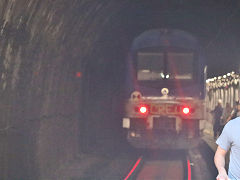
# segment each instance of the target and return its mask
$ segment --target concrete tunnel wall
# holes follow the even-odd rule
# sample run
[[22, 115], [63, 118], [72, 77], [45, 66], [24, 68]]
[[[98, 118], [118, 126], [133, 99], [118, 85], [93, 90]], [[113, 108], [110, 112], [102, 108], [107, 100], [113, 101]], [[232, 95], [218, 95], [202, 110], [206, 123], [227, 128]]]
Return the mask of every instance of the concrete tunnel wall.
[[[104, 146], [103, 139], [107, 137], [120, 122], [116, 125], [108, 120], [115, 117], [120, 113], [108, 108], [120, 106], [112, 96], [119, 95], [118, 84], [123, 79], [117, 79], [116, 73], [121, 73], [123, 66], [119, 68], [112, 58], [117, 61], [117, 54], [106, 57], [101, 53], [104, 48], [111, 48], [112, 40], [116, 37], [109, 37], [109, 42], [104, 41], [102, 36], [114, 29], [110, 22], [124, 2], [117, 1], [61, 0], [56, 1], [48, 0], [44, 1], [40, 0], [0, 0], [0, 74], [1, 79], [0, 86], [0, 129], [0, 179], [22, 179], [54, 179], [55, 173], [69, 161], [75, 158], [79, 153]], [[109, 131], [102, 134], [100, 130], [105, 125]], [[82, 77], [76, 77], [76, 72], [82, 72]], [[92, 108], [91, 110], [82, 111], [83, 109]], [[103, 104], [109, 107], [103, 108]], [[97, 145], [92, 147], [92, 143]], [[113, 134], [113, 138], [117, 135]]]

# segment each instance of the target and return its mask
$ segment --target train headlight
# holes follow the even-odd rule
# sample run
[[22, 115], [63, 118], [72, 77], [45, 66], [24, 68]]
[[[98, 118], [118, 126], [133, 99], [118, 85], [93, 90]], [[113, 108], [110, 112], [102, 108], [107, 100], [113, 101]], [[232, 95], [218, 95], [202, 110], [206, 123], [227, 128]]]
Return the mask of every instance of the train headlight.
[[190, 108], [188, 107], [184, 107], [182, 111], [185, 115], [188, 115], [190, 112]]
[[145, 106], [140, 106], [139, 108], [139, 112], [142, 114], [146, 114], [148, 112], [148, 108]]
[[140, 114], [143, 115], [147, 115], [149, 112], [149, 106], [147, 105], [140, 105], [136, 107], [135, 108], [135, 112]]

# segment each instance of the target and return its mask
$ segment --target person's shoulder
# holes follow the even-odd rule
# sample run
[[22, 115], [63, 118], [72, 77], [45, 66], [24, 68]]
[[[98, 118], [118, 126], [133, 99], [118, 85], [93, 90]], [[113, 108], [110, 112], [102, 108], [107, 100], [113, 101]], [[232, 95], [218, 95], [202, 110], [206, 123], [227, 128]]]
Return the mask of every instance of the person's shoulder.
[[240, 124], [240, 117], [237, 117], [233, 119], [229, 122], [231, 122], [232, 120], [233, 123]]
[[233, 119], [228, 122], [225, 126], [227, 128], [235, 127], [238, 126], [239, 128], [240, 124], [240, 117], [237, 117]]

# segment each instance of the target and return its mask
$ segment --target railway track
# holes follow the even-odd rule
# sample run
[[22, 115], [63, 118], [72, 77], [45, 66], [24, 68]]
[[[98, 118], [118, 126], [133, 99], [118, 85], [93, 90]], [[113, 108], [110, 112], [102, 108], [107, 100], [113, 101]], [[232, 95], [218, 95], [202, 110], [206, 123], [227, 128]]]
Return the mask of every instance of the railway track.
[[208, 151], [204, 144], [199, 147], [194, 149], [189, 149], [185, 151], [153, 150], [127, 149], [129, 150], [121, 153], [100, 158], [90, 166], [83, 169], [84, 165], [78, 165], [69, 169], [69, 173], [72, 173], [71, 178], [62, 178], [63, 180], [67, 179], [76, 180], [88, 179], [89, 180], [191, 180], [216, 179], [216, 174], [213, 168], [211, 168], [211, 164], [213, 157], [213, 152], [212, 154]]
[[192, 178], [192, 172], [190, 159], [188, 157], [187, 153], [184, 151], [149, 151], [144, 153], [143, 154], [143, 155], [139, 157], [133, 165], [124, 179], [125, 180], [165, 180], [169, 179], [174, 180], [191, 180]]

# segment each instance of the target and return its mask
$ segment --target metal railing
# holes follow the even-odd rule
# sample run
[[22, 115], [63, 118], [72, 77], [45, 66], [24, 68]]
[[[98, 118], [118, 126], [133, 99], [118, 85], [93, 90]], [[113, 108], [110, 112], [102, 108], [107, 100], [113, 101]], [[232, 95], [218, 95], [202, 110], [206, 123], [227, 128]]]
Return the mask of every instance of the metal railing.
[[234, 73], [236, 72], [232, 72], [225, 75], [212, 78], [206, 80], [206, 95], [205, 100], [206, 104], [206, 108], [210, 110], [214, 109], [217, 104], [219, 99], [221, 99], [223, 103], [223, 107], [225, 107], [227, 102], [228, 103], [230, 104], [232, 108], [235, 106], [235, 102], [239, 100], [240, 96], [240, 74]]

